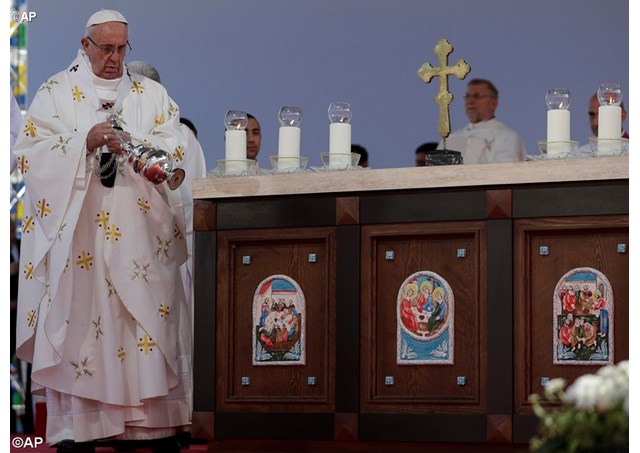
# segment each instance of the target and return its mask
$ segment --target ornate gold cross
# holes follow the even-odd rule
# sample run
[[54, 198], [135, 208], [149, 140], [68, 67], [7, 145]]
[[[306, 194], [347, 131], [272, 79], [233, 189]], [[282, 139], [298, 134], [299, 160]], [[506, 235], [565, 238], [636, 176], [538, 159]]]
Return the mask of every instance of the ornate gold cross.
[[470, 72], [470, 66], [462, 59], [458, 60], [454, 66], [447, 66], [447, 61], [448, 55], [452, 53], [453, 47], [445, 38], [441, 38], [434, 48], [434, 53], [439, 57], [439, 67], [434, 68], [428, 63], [424, 63], [418, 71], [418, 75], [425, 83], [429, 83], [433, 77], [440, 77], [439, 89], [437, 94], [435, 100], [439, 107], [438, 133], [445, 140], [449, 135], [451, 131], [450, 126], [449, 105], [453, 98], [452, 94], [448, 91], [448, 75], [454, 75], [460, 80], [464, 79], [466, 75]]

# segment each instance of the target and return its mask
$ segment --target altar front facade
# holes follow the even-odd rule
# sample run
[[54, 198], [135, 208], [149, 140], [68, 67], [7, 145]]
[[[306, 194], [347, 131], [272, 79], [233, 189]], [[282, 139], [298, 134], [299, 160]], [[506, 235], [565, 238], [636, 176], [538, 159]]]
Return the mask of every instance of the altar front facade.
[[[527, 443], [537, 424], [527, 397], [542, 392], [546, 380], [564, 376], [569, 382], [604, 365], [629, 358], [628, 297], [629, 278], [628, 157], [476, 165], [322, 172], [201, 179], [193, 182], [195, 246], [194, 436], [199, 438], [381, 440], [493, 443]], [[594, 326], [596, 338], [588, 341], [562, 336], [563, 323], [574, 325], [574, 318]], [[601, 307], [606, 294], [609, 312]]]

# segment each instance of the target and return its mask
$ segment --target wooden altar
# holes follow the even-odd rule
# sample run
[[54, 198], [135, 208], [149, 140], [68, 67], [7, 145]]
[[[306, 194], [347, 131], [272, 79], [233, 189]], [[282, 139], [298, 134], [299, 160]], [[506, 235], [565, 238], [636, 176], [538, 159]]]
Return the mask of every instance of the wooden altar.
[[[553, 365], [552, 301], [554, 286], [568, 270], [588, 265], [608, 276], [615, 294], [615, 362], [628, 358], [629, 212], [628, 157], [474, 165], [308, 173], [203, 179], [193, 181], [195, 246], [194, 436], [199, 438], [381, 440], [456, 442], [525, 443], [535, 433], [536, 422], [527, 399], [529, 394], [542, 392], [545, 379], [563, 376], [570, 381], [599, 367], [595, 365]], [[400, 285], [407, 276], [423, 268], [445, 276], [455, 294], [455, 360], [449, 365], [399, 365], [396, 360], [396, 301]], [[301, 285], [306, 299], [306, 362], [296, 366], [252, 366], [252, 305], [257, 286], [269, 275], [288, 275]]]

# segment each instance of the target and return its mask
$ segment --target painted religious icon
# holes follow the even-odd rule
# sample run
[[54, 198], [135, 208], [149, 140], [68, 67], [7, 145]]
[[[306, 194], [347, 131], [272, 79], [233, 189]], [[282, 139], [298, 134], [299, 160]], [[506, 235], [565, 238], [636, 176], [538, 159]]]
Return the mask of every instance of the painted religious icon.
[[253, 365], [305, 365], [305, 298], [300, 286], [290, 277], [283, 275], [273, 275], [262, 281], [258, 286], [254, 295], [253, 306]]
[[453, 364], [454, 352], [454, 295], [447, 281], [436, 273], [428, 271], [419, 271], [406, 278], [399, 290], [397, 300], [397, 364]]
[[554, 364], [582, 365], [605, 364], [613, 364], [613, 307], [614, 303], [612, 289], [610, 283], [604, 274], [593, 268], [576, 268], [566, 273], [557, 283], [554, 292], [553, 299], [554, 315], [553, 319], [554, 351]]

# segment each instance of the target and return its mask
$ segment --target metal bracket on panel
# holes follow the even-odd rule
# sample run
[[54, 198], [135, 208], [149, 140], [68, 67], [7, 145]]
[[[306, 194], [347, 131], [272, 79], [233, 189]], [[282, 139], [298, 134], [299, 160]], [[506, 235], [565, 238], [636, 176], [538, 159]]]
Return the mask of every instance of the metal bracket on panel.
[[459, 258], [465, 258], [466, 256], [466, 249], [462, 248], [461, 249], [457, 249], [457, 254], [455, 255]]
[[456, 379], [456, 384], [460, 386], [462, 386], [466, 385], [466, 376], [458, 376]]
[[307, 382], [309, 386], [315, 386], [316, 384], [316, 377], [312, 376], [310, 376], [307, 378]]
[[314, 253], [312, 253], [308, 255], [308, 262], [313, 263], [315, 263], [317, 260], [317, 255]]
[[386, 251], [385, 254], [385, 259], [389, 261], [390, 261], [394, 260], [395, 256], [394, 251]]
[[390, 386], [390, 385], [394, 385], [394, 377], [392, 376], [385, 376], [385, 385]]
[[242, 259], [242, 264], [247, 265], [251, 264], [251, 257], [249, 256], [243, 256]]
[[617, 244], [617, 252], [620, 254], [625, 254], [627, 250], [627, 248], [626, 244]]
[[250, 377], [246, 376], [243, 376], [241, 379], [241, 385], [244, 386], [249, 386], [250, 384]]
[[542, 256], [546, 256], [549, 255], [549, 247], [547, 246], [540, 246], [539, 250], [539, 254]]
[[545, 376], [541, 378], [541, 384], [542, 386], [546, 386], [549, 383], [550, 379], [550, 378]]

